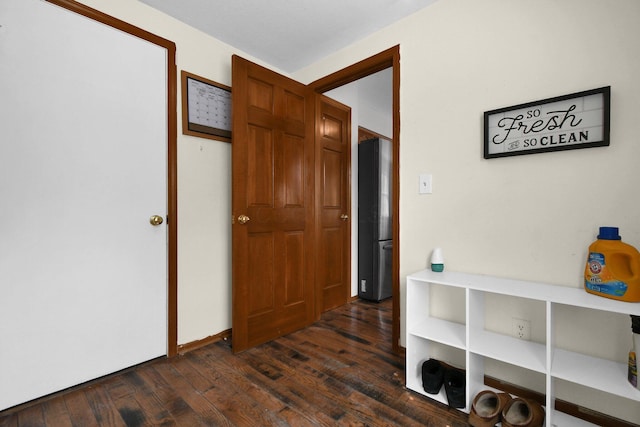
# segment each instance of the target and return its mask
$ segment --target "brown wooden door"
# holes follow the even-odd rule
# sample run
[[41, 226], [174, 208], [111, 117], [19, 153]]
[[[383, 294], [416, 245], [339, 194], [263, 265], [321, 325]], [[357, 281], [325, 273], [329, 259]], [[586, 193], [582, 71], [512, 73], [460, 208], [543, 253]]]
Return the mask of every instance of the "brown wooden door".
[[323, 312], [347, 303], [350, 297], [351, 228], [350, 195], [351, 121], [351, 112], [350, 108], [323, 95], [316, 95], [316, 162], [318, 166], [316, 178], [317, 210], [318, 261], [317, 266], [317, 308]]
[[234, 223], [232, 228], [233, 286], [232, 329], [233, 351], [237, 352], [306, 326], [315, 320], [314, 287], [315, 260], [314, 183], [314, 93], [306, 86], [234, 55], [232, 62], [232, 102], [233, 114], [232, 137], [232, 204]]

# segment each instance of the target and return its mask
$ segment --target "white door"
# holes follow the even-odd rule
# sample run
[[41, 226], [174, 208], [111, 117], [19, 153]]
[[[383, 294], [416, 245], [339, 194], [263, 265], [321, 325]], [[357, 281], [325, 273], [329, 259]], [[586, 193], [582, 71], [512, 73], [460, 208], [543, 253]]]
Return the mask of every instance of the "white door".
[[166, 217], [167, 89], [167, 53], [165, 49], [40, 0], [1, 0], [0, 5], [0, 410], [165, 354], [167, 347], [167, 225], [151, 226], [150, 215]]

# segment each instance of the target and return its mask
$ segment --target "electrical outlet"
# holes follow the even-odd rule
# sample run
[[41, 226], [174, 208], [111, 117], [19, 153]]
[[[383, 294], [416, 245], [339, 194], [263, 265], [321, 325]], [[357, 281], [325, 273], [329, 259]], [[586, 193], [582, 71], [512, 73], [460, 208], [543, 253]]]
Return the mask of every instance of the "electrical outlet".
[[512, 327], [513, 335], [517, 338], [525, 340], [531, 340], [531, 322], [528, 320], [513, 317], [512, 320]]

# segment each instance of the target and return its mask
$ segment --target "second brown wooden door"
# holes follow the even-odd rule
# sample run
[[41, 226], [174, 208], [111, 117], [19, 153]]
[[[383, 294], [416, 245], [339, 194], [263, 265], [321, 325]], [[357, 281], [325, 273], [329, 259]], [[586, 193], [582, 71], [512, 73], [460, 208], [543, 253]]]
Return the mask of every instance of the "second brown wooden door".
[[350, 194], [351, 108], [322, 95], [316, 95], [316, 162], [317, 168], [316, 187], [317, 235], [318, 239], [317, 250], [317, 307], [321, 313], [347, 303], [350, 298], [351, 229]]

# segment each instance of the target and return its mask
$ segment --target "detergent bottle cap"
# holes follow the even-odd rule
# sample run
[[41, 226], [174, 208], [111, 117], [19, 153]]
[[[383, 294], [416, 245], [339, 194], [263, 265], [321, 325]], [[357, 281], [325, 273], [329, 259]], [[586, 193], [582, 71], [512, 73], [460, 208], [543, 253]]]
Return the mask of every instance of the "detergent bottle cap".
[[599, 230], [599, 234], [596, 238], [603, 240], [621, 240], [621, 236], [619, 234], [619, 228], [617, 227], [600, 227]]

